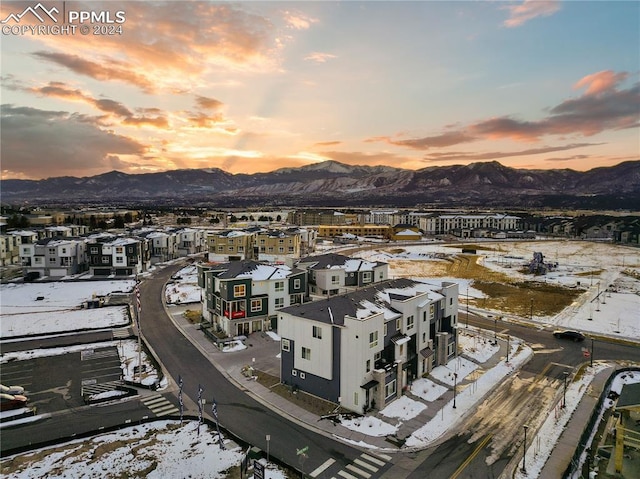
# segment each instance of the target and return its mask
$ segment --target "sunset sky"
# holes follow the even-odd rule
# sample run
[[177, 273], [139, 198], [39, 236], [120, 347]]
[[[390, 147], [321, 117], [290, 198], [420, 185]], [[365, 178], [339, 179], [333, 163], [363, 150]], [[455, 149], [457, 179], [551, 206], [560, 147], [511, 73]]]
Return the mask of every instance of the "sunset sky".
[[220, 168], [232, 173], [255, 173], [331, 160], [357, 165], [386, 165], [410, 169], [495, 160], [514, 168], [567, 168], [582, 170], [640, 159], [640, 2], [634, 1], [413, 1], [229, 2], [173, 1], [41, 2], [45, 8], [63, 11], [125, 12], [121, 35], [31, 35], [16, 35], [4, 27], [41, 24], [30, 12], [17, 21], [13, 18], [38, 2], [1, 2], [1, 178], [43, 178], [57, 176], [89, 176], [115, 170], [138, 173], [187, 168]]

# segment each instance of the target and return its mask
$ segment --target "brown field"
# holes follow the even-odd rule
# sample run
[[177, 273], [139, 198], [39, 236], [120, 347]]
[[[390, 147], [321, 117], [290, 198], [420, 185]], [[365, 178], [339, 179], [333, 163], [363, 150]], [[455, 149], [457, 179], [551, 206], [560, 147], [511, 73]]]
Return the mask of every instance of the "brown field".
[[[483, 292], [486, 298], [478, 299], [473, 298], [469, 299], [469, 304], [488, 309], [496, 310], [529, 318], [533, 311], [533, 316], [551, 316], [558, 313], [571, 304], [583, 291], [579, 289], [566, 287], [534, 280], [524, 281], [511, 277], [507, 274], [489, 269], [482, 265], [481, 257], [474, 255], [458, 255], [442, 261], [390, 260], [390, 276], [395, 277], [454, 277], [473, 280], [473, 287]], [[460, 296], [465, 297], [465, 291], [460, 291]]]

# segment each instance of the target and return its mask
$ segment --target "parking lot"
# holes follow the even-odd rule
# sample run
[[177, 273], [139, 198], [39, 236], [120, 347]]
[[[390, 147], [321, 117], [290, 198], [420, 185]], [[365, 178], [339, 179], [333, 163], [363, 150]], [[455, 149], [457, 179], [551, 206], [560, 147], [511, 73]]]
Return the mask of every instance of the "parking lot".
[[120, 359], [116, 346], [98, 348], [76, 352], [69, 352], [62, 355], [12, 361], [3, 364], [0, 373], [1, 384], [24, 386], [26, 395], [29, 399], [28, 406], [37, 408], [37, 414], [52, 413], [85, 405], [83, 394], [94, 394], [118, 388], [121, 377]]

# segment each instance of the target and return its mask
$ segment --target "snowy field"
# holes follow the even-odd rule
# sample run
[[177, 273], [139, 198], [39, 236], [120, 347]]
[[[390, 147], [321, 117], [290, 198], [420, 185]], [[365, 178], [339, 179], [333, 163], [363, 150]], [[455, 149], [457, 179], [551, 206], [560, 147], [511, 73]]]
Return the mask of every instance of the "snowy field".
[[197, 303], [201, 301], [201, 290], [198, 284], [197, 267], [194, 265], [189, 265], [180, 270], [172, 276], [172, 281], [167, 284], [165, 291], [165, 299], [167, 304], [180, 304]]
[[1, 310], [0, 315], [0, 333], [3, 340], [18, 336], [31, 335], [42, 335], [67, 332], [82, 329], [98, 329], [125, 326], [130, 322], [125, 306], [113, 306], [91, 309], [82, 309], [84, 302], [117, 293], [126, 294], [131, 293], [135, 284], [132, 280], [116, 280], [112, 281], [97, 281], [8, 284], [0, 285]]
[[[553, 328], [559, 327], [636, 340], [640, 338], [640, 324], [637, 313], [640, 309], [640, 249], [603, 243], [583, 241], [522, 241], [504, 242], [473, 240], [482, 265], [492, 270], [501, 272], [515, 280], [524, 281], [531, 280], [577, 288], [584, 291], [573, 304], [554, 316], [542, 316], [534, 314], [532, 319], [540, 324]], [[441, 277], [443, 260], [462, 253], [462, 245], [449, 245], [427, 243], [417, 246], [388, 246], [381, 250], [365, 250], [356, 255], [371, 261], [383, 261], [389, 263], [391, 277], [409, 276], [424, 279], [434, 279], [457, 282], [459, 286], [459, 308], [464, 310], [467, 294], [472, 299], [483, 298], [483, 292], [473, 288], [473, 280], [451, 277]], [[519, 271], [532, 260], [534, 252], [542, 252], [546, 263], [558, 264], [556, 268], [545, 275], [534, 276], [525, 274]], [[504, 315], [501, 311], [480, 310], [473, 306], [473, 312]]]
[[[224, 479], [230, 477], [230, 471], [235, 468], [237, 476], [244, 453], [239, 446], [223, 439], [225, 449], [221, 448], [216, 430], [203, 424], [198, 428], [198, 421], [186, 421], [181, 425], [179, 421], [160, 421], [138, 425], [86, 439], [82, 439], [23, 454], [8, 457], [2, 460], [3, 477], [15, 479], [35, 479], [60, 478], [89, 479], [111, 477], [143, 477], [151, 479], [180, 478]], [[265, 470], [265, 479], [286, 479], [284, 472], [270, 463]]]

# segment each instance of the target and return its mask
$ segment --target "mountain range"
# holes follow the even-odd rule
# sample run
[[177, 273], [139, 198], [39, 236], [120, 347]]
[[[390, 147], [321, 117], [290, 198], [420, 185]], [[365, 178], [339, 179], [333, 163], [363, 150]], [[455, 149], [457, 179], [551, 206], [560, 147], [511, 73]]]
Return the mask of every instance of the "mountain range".
[[6, 179], [0, 182], [3, 203], [55, 204], [161, 205], [236, 207], [265, 206], [343, 206], [362, 207], [383, 206], [406, 207], [431, 206], [467, 206], [535, 208], [551, 207], [640, 210], [640, 161], [628, 161], [609, 167], [601, 167], [582, 172], [569, 169], [534, 170], [507, 167], [495, 161], [409, 170], [385, 166], [352, 166], [332, 160], [296, 168], [283, 168], [268, 173], [232, 174], [216, 168], [175, 170], [155, 173], [127, 174], [116, 171], [89, 177], [58, 177], [39, 180]]

